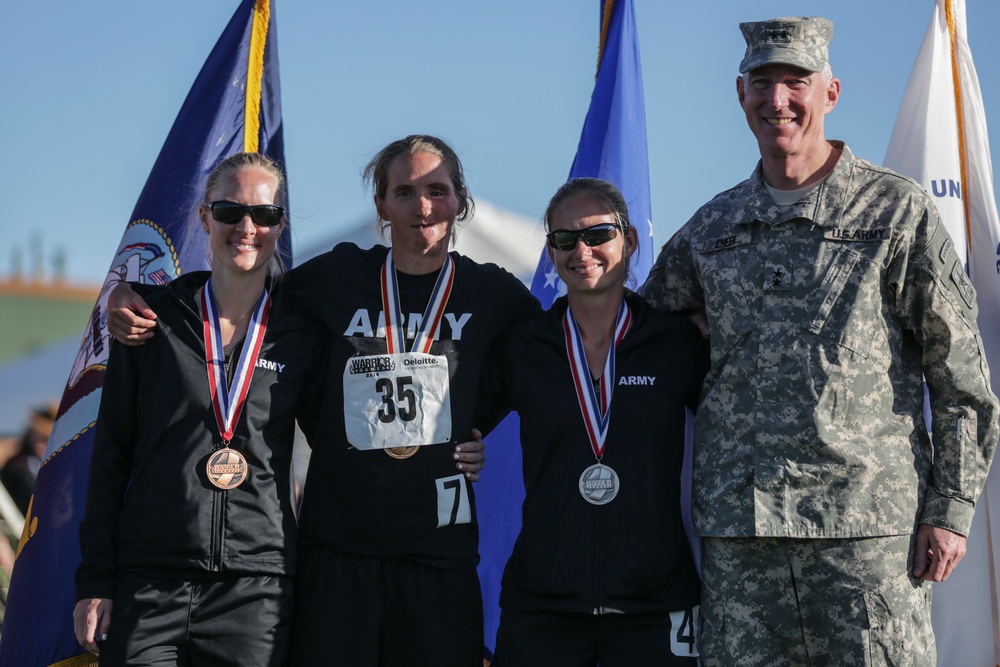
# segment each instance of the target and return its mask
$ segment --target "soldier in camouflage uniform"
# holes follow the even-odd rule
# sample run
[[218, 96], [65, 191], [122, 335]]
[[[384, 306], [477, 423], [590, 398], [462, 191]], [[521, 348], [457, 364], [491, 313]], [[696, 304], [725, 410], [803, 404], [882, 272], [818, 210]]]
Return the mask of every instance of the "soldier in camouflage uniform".
[[[966, 535], [998, 438], [996, 398], [990, 390], [974, 292], [931, 200], [915, 182], [854, 156], [844, 143], [825, 140], [822, 122], [839, 98], [840, 84], [830, 73], [827, 53], [833, 25], [824, 18], [792, 18], [740, 24], [748, 46], [737, 81], [737, 93], [762, 158], [751, 177], [703, 206], [663, 249], [641, 293], [656, 306], [672, 310], [704, 310], [711, 333], [712, 367], [706, 380], [696, 422], [693, 508], [696, 530], [704, 538], [702, 655], [705, 666], [868, 665], [935, 665], [928, 581], [943, 581], [964, 554]], [[933, 428], [929, 438], [924, 417], [923, 377], [928, 385]]]

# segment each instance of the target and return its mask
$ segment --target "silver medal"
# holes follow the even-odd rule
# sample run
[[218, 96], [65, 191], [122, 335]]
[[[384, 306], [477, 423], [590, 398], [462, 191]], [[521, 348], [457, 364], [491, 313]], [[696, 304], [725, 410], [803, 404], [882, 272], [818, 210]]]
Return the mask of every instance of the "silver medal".
[[601, 463], [597, 463], [586, 468], [581, 475], [579, 481], [579, 490], [584, 499], [591, 504], [602, 505], [609, 503], [616, 497], [620, 487], [619, 477], [613, 469]]

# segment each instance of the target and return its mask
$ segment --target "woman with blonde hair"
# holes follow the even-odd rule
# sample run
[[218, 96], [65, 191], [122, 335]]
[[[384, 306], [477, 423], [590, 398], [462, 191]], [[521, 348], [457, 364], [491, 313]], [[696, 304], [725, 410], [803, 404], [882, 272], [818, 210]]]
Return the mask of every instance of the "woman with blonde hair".
[[229, 665], [278, 667], [286, 662], [291, 626], [296, 529], [289, 475], [296, 417], [310, 418], [325, 352], [325, 331], [291, 304], [278, 277], [277, 241], [286, 228], [283, 173], [277, 164], [259, 153], [239, 153], [221, 161], [209, 177], [197, 220], [209, 238], [211, 272], [190, 272], [163, 286], [148, 287], [141, 293], [157, 314], [158, 332], [142, 347], [111, 346], [95, 434], [85, 519], [81, 527], [81, 563], [77, 572], [77, 603], [73, 619], [79, 643], [99, 655], [101, 665]]

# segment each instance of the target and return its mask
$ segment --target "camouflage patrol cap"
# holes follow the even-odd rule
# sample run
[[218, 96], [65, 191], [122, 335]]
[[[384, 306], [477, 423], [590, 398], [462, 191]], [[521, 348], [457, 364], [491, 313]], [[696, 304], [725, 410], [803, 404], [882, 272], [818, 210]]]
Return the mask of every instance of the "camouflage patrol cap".
[[746, 22], [739, 25], [747, 44], [747, 49], [739, 68], [741, 74], [757, 68], [772, 64], [788, 64], [813, 72], [820, 72], [829, 61], [828, 49], [833, 31], [833, 23], [827, 19], [820, 17], [787, 17], [758, 22]]

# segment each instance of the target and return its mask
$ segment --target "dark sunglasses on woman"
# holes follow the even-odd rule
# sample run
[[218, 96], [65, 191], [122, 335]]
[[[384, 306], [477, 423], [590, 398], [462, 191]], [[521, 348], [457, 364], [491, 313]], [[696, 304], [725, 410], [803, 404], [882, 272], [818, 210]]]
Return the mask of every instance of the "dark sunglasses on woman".
[[545, 234], [550, 246], [559, 250], [570, 251], [576, 248], [579, 238], [589, 247], [596, 247], [617, 238], [619, 227], [616, 223], [602, 223], [580, 230], [555, 230]]
[[213, 219], [223, 224], [232, 225], [236, 224], [242, 220], [244, 216], [249, 215], [254, 223], [259, 226], [272, 227], [280, 224], [284, 217], [286, 211], [283, 207], [275, 205], [256, 205], [250, 206], [228, 201], [213, 201], [210, 206]]

